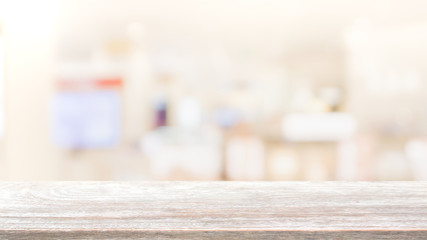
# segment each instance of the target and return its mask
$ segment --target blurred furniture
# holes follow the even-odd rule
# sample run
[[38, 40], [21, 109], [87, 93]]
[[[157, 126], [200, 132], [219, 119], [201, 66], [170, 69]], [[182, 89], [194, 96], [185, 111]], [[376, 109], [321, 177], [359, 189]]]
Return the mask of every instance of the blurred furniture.
[[150, 176], [155, 180], [221, 180], [223, 165], [221, 158], [221, 136], [216, 132], [205, 129], [198, 131], [189, 131], [186, 129], [170, 127], [163, 127], [152, 131], [143, 137], [141, 144], [141, 149], [148, 159]]
[[0, 239], [7, 239], [425, 239], [427, 233], [427, 182], [236, 182], [66, 182], [46, 182], [42, 183], [20, 182], [2, 182], [0, 186]]

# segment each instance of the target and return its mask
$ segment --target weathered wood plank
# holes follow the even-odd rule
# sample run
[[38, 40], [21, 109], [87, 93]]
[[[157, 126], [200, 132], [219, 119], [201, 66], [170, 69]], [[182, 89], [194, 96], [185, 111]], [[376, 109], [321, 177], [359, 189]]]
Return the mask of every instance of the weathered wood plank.
[[40, 183], [18, 182], [0, 183], [0, 239], [37, 239], [50, 238], [73, 239], [213, 239], [400, 239], [427, 239], [427, 182], [321, 182], [317, 183], [299, 182], [145, 182], [141, 183], [129, 182], [50, 182]]

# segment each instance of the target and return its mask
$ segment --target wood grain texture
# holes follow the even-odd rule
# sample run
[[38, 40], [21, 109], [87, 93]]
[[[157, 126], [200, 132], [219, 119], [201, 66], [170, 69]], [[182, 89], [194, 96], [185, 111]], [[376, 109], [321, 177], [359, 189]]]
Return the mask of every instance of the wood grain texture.
[[299, 182], [141, 182], [50, 182], [40, 183], [18, 182], [0, 183], [0, 239], [427, 239], [427, 182], [321, 182], [317, 183]]

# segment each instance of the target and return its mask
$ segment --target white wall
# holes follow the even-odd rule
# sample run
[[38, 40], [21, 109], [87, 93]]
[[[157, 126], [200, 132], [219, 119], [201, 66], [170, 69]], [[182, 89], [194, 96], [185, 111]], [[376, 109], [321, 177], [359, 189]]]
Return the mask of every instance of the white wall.
[[57, 4], [54, 0], [32, 1], [18, 1], [4, 2], [3, 9], [3, 30], [6, 48], [5, 85], [5, 134], [2, 140], [4, 152], [1, 161], [1, 166], [4, 171], [0, 178], [8, 180], [56, 180], [58, 176], [58, 163], [56, 159], [57, 152], [51, 144], [49, 137], [49, 101], [53, 92], [53, 73], [55, 38], [55, 12]]

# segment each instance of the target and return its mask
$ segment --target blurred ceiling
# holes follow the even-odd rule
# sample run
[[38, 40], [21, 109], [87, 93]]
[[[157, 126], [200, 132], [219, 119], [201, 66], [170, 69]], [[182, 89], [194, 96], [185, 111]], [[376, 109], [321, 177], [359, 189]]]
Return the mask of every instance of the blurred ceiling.
[[260, 55], [273, 56], [288, 53], [306, 51], [323, 48], [335, 48], [341, 44], [343, 31], [358, 18], [369, 18], [374, 26], [385, 27], [400, 24], [412, 24], [426, 22], [427, 18], [425, 12], [427, 2], [423, 0], [324, 0], [320, 1], [316, 0], [219, 0], [215, 1], [203, 0], [94, 0], [63, 0], [61, 11], [61, 38], [66, 46], [78, 46], [82, 48], [93, 46], [106, 39], [123, 37], [129, 24], [136, 22], [144, 25], [147, 40], [151, 46], [160, 44], [167, 45], [177, 45], [197, 49], [198, 45], [218, 44], [232, 51], [258, 51]]

